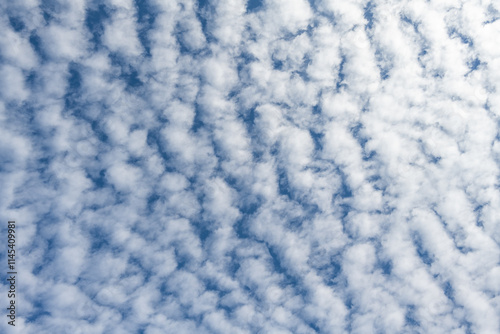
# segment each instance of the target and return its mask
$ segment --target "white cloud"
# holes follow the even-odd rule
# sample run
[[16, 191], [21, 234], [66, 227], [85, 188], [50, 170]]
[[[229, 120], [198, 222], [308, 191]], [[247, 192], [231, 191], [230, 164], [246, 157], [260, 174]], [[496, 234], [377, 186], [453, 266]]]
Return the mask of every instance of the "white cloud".
[[6, 65], [2, 65], [0, 68], [0, 83], [1, 95], [4, 101], [16, 101], [20, 102], [28, 97], [29, 91], [25, 87], [25, 79], [21, 69], [12, 66]]
[[86, 41], [82, 31], [57, 24], [51, 24], [41, 29], [40, 34], [43, 51], [51, 58], [56, 59], [76, 60], [85, 53]]
[[[499, 50], [494, 40], [499, 28], [498, 11], [492, 2], [430, 2], [392, 3], [385, 1], [265, 1], [248, 12], [249, 2], [237, 0], [197, 2], [187, 1], [109, 1], [101, 6], [82, 2], [41, 4], [33, 0], [2, 4], [0, 51], [0, 121], [4, 134], [0, 140], [1, 218], [19, 220], [19, 250], [22, 255], [19, 324], [25, 333], [63, 332], [88, 333], [172, 332], [179, 333], [357, 333], [378, 332], [497, 333], [499, 328], [498, 277], [500, 196], [497, 185], [500, 151], [497, 136]], [[96, 31], [87, 31], [91, 21]]]
[[103, 44], [113, 52], [118, 52], [128, 56], [138, 56], [142, 51], [137, 35], [136, 18], [136, 12], [132, 1], [111, 1], [112, 8], [114, 9], [112, 17], [110, 21], [106, 22], [103, 37]]

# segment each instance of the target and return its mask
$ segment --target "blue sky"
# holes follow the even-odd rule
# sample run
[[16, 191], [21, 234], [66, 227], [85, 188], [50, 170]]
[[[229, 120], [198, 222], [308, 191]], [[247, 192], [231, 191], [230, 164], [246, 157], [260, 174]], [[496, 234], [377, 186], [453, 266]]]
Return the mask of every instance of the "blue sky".
[[[500, 7], [493, 1], [432, 1], [222, 0], [218, 1], [160, 0], [58, 1], [19, 0], [0, 4], [0, 123], [0, 218], [18, 221], [19, 276], [18, 321], [15, 329], [0, 321], [1, 332], [44, 333], [496, 333], [500, 332], [500, 207], [499, 175], [500, 55]], [[7, 295], [5, 281], [0, 294]]]

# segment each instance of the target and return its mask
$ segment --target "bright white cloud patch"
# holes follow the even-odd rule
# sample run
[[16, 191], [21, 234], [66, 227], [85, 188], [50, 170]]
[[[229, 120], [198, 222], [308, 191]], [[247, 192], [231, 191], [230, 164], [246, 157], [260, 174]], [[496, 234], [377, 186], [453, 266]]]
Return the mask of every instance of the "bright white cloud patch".
[[[402, 1], [279, 1], [275, 0], [131, 1], [13, 1], [0, 4], [0, 125], [0, 220], [17, 219], [19, 242], [19, 307], [16, 329], [24, 333], [500, 333], [500, 192], [498, 187], [500, 152], [498, 128], [500, 77], [500, 5], [490, 1]], [[5, 319], [0, 322], [0, 333], [12, 330]]]

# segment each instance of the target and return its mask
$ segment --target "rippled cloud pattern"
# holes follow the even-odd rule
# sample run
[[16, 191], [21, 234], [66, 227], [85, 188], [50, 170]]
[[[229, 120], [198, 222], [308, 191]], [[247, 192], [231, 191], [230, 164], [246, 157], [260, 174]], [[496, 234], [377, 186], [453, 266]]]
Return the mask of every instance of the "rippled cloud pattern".
[[[19, 311], [16, 329], [20, 333], [229, 333], [500, 333], [500, 118], [500, 4], [494, 1], [288, 0], [19, 0], [0, 3], [0, 220], [16, 220], [19, 255]], [[2, 333], [11, 329], [5, 319], [0, 322]], [[3, 296], [9, 282], [2, 281]]]

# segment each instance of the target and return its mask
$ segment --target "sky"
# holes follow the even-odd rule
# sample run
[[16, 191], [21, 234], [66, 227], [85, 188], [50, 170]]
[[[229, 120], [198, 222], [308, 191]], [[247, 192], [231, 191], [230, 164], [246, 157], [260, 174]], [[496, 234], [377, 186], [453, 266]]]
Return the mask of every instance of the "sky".
[[[4, 310], [0, 333], [177, 333], [279, 334], [292, 333], [500, 333], [500, 43], [500, 3], [489, 0], [338, 0], [65, 0], [0, 1], [0, 218], [4, 240], [7, 220], [16, 220], [18, 283], [16, 328], [8, 325]], [[2, 278], [7, 274], [6, 240], [0, 247]], [[1, 281], [1, 305], [7, 306], [7, 281]]]

